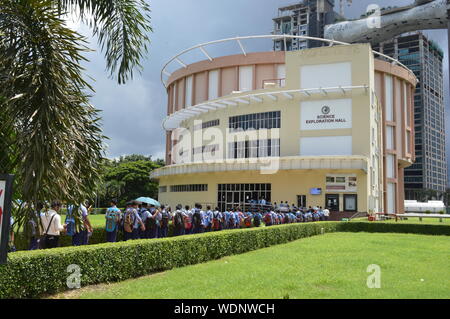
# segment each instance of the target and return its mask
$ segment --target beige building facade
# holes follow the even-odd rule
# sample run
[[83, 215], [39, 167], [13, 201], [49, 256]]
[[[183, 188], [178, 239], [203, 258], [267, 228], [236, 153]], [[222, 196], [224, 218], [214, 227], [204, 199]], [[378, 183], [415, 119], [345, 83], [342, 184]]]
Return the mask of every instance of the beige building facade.
[[167, 132], [166, 166], [152, 173], [151, 178], [159, 180], [159, 201], [174, 208], [177, 204], [192, 205], [196, 202], [226, 210], [261, 198], [273, 203], [287, 202], [301, 207], [321, 206], [337, 212], [402, 212], [403, 168], [413, 163], [414, 157], [412, 106], [412, 93], [416, 83], [415, 77], [406, 69], [376, 59], [369, 44], [335, 46], [288, 52], [270, 52], [250, 53], [216, 58], [189, 65], [174, 72], [167, 81], [168, 103], [168, 115], [163, 124]]

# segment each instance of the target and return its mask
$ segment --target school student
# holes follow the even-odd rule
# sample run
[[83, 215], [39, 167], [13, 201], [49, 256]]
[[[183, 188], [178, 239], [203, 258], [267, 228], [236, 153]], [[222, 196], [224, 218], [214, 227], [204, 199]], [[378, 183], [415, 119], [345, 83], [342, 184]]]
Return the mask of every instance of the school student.
[[152, 216], [151, 212], [148, 210], [148, 206], [147, 203], [143, 203], [141, 206], [141, 208], [139, 210], [139, 217], [140, 215], [142, 221], [145, 226], [145, 230], [139, 230], [139, 238], [142, 239], [146, 239], [150, 238], [150, 228], [148, 222], [149, 220]]
[[202, 205], [201, 205], [197, 203], [194, 208], [192, 217], [193, 233], [196, 234], [204, 232], [205, 226], [205, 215], [203, 211], [202, 210]]
[[43, 234], [44, 235], [43, 242], [43, 249], [49, 249], [58, 247], [59, 243], [59, 239], [62, 232], [66, 229], [66, 225], [61, 225], [61, 217], [58, 212], [60, 211], [62, 204], [58, 201], [52, 202], [51, 207], [47, 212], [41, 214], [41, 220], [44, 231]]
[[41, 232], [40, 221], [40, 214], [44, 206], [43, 204], [39, 202], [36, 206], [36, 209], [31, 212], [29, 218], [29, 219], [26, 225], [26, 232], [29, 239], [29, 245], [28, 249], [31, 250], [35, 250], [39, 249], [39, 240]]
[[110, 203], [111, 207], [107, 209], [105, 217], [106, 221], [106, 237], [107, 242], [116, 242], [117, 240], [117, 236], [119, 225], [121, 215], [121, 211], [117, 207], [117, 201], [113, 199]]
[[223, 229], [229, 229], [230, 227], [230, 223], [231, 213], [227, 210], [226, 209], [223, 215], [224, 219], [224, 224]]
[[190, 209], [190, 206], [186, 205], [184, 210], [185, 216], [184, 223], [185, 221], [185, 234], [187, 235], [192, 234], [193, 228], [192, 218], [193, 216], [193, 210]]
[[223, 214], [220, 212], [218, 207], [216, 207], [214, 213], [213, 211], [212, 220], [212, 230], [214, 231], [218, 231], [222, 230], [223, 224]]
[[93, 232], [93, 228], [90, 222], [89, 217], [89, 213], [92, 209], [92, 208], [88, 201], [86, 201], [84, 206], [82, 203], [80, 206], [84, 227], [84, 231], [82, 231], [82, 245], [88, 245], [89, 239], [91, 236]]
[[160, 229], [159, 238], [165, 238], [168, 236], [169, 222], [170, 218], [171, 220], [170, 207], [166, 208], [163, 204], [163, 206], [161, 206], [161, 212]]
[[328, 208], [326, 208], [323, 210], [324, 216], [325, 221], [328, 221], [329, 220], [330, 212]]
[[205, 230], [206, 232], [210, 232], [212, 230], [213, 214], [212, 209], [211, 211], [211, 206], [207, 206], [207, 210], [204, 217]]
[[256, 227], [260, 227], [262, 219], [263, 219], [263, 217], [260, 211], [257, 211], [257, 212], [253, 214], [253, 226]]
[[183, 211], [182, 209], [182, 205], [177, 205], [176, 208], [173, 218], [174, 232], [174, 236], [181, 236], [185, 234], [185, 225], [184, 221], [187, 216]]
[[81, 207], [77, 207], [73, 205], [67, 205], [67, 212], [65, 221], [66, 227], [66, 235], [72, 237], [72, 246], [79, 246], [83, 245], [84, 238], [86, 233], [84, 224], [83, 220]]
[[124, 215], [124, 241], [139, 239], [139, 226], [141, 231], [145, 231], [145, 226], [142, 221], [139, 215], [137, 210], [138, 206], [137, 202], [133, 201], [127, 205], [128, 207]]

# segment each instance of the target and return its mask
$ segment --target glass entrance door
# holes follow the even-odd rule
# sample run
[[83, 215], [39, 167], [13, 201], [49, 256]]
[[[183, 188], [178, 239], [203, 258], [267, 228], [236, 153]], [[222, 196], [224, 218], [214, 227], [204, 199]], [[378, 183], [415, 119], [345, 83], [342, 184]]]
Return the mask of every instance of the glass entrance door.
[[339, 195], [331, 194], [327, 194], [326, 197], [326, 203], [325, 207], [331, 211], [335, 211], [335, 212], [339, 211]]
[[306, 199], [306, 195], [298, 195], [297, 198], [297, 207], [301, 208], [303, 207], [307, 207]]
[[344, 210], [350, 212], [356, 212], [357, 210], [357, 195], [344, 195]]

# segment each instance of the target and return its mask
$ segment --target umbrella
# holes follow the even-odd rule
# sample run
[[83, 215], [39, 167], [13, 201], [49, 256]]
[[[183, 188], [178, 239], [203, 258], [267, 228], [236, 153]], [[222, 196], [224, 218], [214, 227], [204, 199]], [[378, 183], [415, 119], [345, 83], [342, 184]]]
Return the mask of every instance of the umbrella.
[[147, 197], [141, 197], [135, 200], [142, 203], [148, 203], [146, 204], [152, 205], [157, 207], [161, 207], [161, 204], [157, 201], [151, 198]]

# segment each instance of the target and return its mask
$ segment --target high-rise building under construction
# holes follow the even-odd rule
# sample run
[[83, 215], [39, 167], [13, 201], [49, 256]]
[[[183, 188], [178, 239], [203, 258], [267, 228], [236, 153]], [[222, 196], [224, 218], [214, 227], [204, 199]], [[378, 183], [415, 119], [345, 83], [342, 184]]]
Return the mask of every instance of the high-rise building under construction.
[[[279, 35], [284, 34], [296, 36], [306, 36], [324, 38], [324, 29], [325, 25], [334, 23], [339, 15], [334, 10], [334, 0], [305, 0], [297, 4], [278, 8], [278, 16], [273, 19], [274, 23], [274, 28], [273, 35]], [[324, 42], [304, 39], [290, 39], [282, 40], [278, 39], [274, 41], [274, 51], [287, 51], [298, 50], [323, 46]]]

